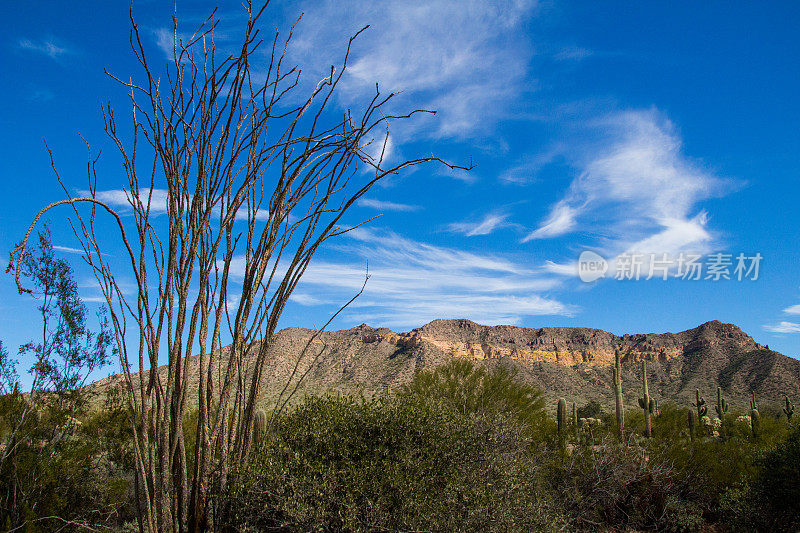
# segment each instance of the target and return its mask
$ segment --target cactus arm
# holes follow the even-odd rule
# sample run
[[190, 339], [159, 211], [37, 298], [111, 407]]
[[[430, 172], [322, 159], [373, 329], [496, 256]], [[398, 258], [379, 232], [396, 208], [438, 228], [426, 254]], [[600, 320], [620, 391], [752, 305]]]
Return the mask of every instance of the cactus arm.
[[645, 436], [649, 438], [652, 434], [651, 418], [652, 406], [651, 404], [652, 400], [649, 395], [647, 378], [646, 361], [642, 360], [643, 390], [643, 398], [639, 398], [639, 406], [644, 410], [645, 424]]
[[752, 435], [754, 439], [758, 439], [760, 434], [760, 415], [758, 409], [751, 409], [750, 415], [751, 423], [751, 427]]
[[788, 397], [789, 396], [785, 396], [785, 406], [783, 409], [784, 414], [786, 414], [788, 422], [789, 421], [790, 422], [794, 412], [794, 406], [790, 401]]
[[621, 376], [622, 372], [620, 354], [618, 348], [615, 352], [614, 379], [615, 407], [616, 412], [617, 430], [618, 438], [622, 441], [624, 432], [624, 409], [622, 385], [622, 380]]

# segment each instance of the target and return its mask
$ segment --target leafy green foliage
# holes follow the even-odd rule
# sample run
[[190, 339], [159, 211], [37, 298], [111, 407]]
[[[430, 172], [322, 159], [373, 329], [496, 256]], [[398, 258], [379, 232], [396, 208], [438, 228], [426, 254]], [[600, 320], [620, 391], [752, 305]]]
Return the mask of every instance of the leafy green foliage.
[[604, 410], [602, 404], [596, 400], [592, 400], [583, 406], [577, 409], [577, 414], [578, 418], [600, 418], [604, 415]]
[[87, 327], [87, 310], [78, 296], [77, 286], [68, 262], [55, 257], [48, 228], [39, 233], [38, 246], [23, 257], [23, 274], [31, 280], [42, 321], [42, 337], [20, 347], [19, 354], [33, 361], [28, 371], [33, 382], [28, 394], [21, 394], [15, 360], [10, 360], [6, 350], [0, 345], [0, 406], [0, 527], [23, 528], [27, 531], [48, 531], [64, 526], [85, 527], [106, 523], [128, 497], [128, 481], [120, 476], [131, 465], [114, 456], [113, 447], [103, 448], [109, 440], [101, 438], [120, 420], [109, 420], [84, 426], [88, 419], [86, 392], [80, 388], [91, 373], [108, 361], [111, 339], [106, 318], [102, 312], [98, 316], [100, 328], [96, 333]]
[[758, 458], [756, 462], [759, 470], [752, 483], [747, 499], [753, 526], [760, 531], [800, 531], [800, 428], [794, 428], [786, 440]]
[[417, 373], [412, 381], [402, 387], [397, 396], [402, 398], [415, 399], [427, 402], [438, 403], [464, 415], [494, 416], [500, 414], [517, 421], [533, 433], [541, 434], [542, 427], [552, 426], [552, 422], [546, 415], [543, 395], [538, 389], [515, 379], [516, 372], [500, 365], [495, 366], [490, 369], [476, 365], [472, 360], [456, 359], [449, 363]]
[[332, 397], [311, 399], [280, 419], [250, 463], [238, 476], [233, 488], [225, 497], [225, 522], [247, 532], [288, 526], [299, 530], [350, 531], [400, 530], [539, 531], [553, 529], [557, 516], [537, 497], [536, 463], [530, 460], [521, 428], [502, 416], [483, 412], [479, 417], [439, 404], [407, 396], [387, 402]]

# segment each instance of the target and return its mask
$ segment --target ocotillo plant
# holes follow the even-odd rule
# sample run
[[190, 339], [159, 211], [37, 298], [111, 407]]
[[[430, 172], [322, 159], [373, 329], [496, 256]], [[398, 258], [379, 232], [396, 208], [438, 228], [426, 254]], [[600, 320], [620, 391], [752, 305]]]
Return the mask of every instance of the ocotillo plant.
[[752, 435], [754, 439], [758, 439], [760, 432], [760, 415], [758, 409], [751, 409], [750, 413], [751, 427]]
[[618, 348], [615, 352], [615, 362], [613, 374], [615, 399], [616, 416], [617, 424], [617, 430], [618, 438], [622, 441], [624, 430], [624, 410], [622, 384], [622, 380], [621, 376], [622, 372], [620, 354]]
[[643, 389], [643, 398], [639, 398], [639, 406], [644, 410], [645, 424], [645, 436], [649, 439], [652, 435], [651, 420], [650, 416], [653, 408], [652, 400], [649, 395], [648, 388], [646, 368], [646, 361], [642, 360]]
[[785, 413], [787, 417], [787, 421], [791, 422], [791, 419], [793, 415], [794, 411], [794, 406], [790, 401], [788, 397], [789, 396], [785, 396], [785, 406], [783, 409], [784, 415]]
[[707, 406], [705, 405], [705, 401], [700, 395], [699, 389], [696, 389], [696, 402], [694, 405], [697, 409], [697, 413], [698, 421], [707, 414]]
[[724, 415], [728, 410], [728, 406], [726, 400], [722, 396], [722, 391], [720, 387], [717, 387], [717, 405], [714, 407], [720, 419], [723, 420]]
[[559, 436], [563, 436], [565, 433], [567, 425], [566, 414], [566, 402], [564, 398], [558, 399], [557, 410], [557, 416], [558, 432]]
[[692, 409], [687, 410], [688, 420], [689, 432], [690, 440], [694, 442], [695, 432], [695, 414]]

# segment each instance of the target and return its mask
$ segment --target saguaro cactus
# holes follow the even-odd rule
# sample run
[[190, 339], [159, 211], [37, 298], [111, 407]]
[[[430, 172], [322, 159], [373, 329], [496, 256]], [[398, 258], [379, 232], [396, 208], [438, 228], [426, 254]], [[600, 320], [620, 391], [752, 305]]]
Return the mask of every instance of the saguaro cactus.
[[267, 414], [262, 410], [260, 409], [256, 411], [254, 419], [253, 437], [254, 443], [260, 443], [264, 438], [266, 434], [267, 424]]
[[714, 407], [721, 421], [723, 419], [724, 415], [728, 410], [728, 406], [726, 400], [722, 396], [722, 391], [720, 387], [717, 387], [717, 405]]
[[751, 427], [752, 435], [754, 439], [758, 439], [760, 432], [760, 415], [758, 410], [754, 408], [755, 409], [751, 409], [750, 414]]
[[558, 399], [557, 410], [557, 416], [558, 432], [560, 436], [563, 436], [566, 430], [567, 425], [566, 414], [566, 402], [564, 398]]
[[754, 391], [752, 391], [752, 397], [750, 401], [750, 409], [753, 410], [758, 410], [758, 408]]
[[624, 431], [624, 410], [622, 384], [622, 373], [620, 353], [617, 348], [615, 351], [615, 362], [613, 374], [615, 399], [616, 416], [617, 426], [617, 434], [619, 439], [622, 440]]
[[696, 402], [694, 405], [697, 409], [697, 416], [699, 421], [704, 416], [706, 416], [708, 407], [705, 405], [705, 401], [700, 395], [699, 389], [696, 389]]
[[790, 401], [788, 397], [789, 396], [785, 396], [785, 406], [783, 409], [784, 414], [786, 414], [787, 418], [787, 419], [790, 423], [794, 412], [794, 406]]
[[645, 435], [648, 439], [652, 436], [651, 417], [651, 413], [655, 404], [650, 397], [648, 390], [646, 367], [646, 361], [642, 360], [643, 389], [643, 398], [639, 398], [639, 406], [644, 410], [645, 424]]
[[692, 409], [687, 410], [688, 420], [689, 432], [690, 440], [694, 442], [696, 424], [695, 419], [695, 414]]

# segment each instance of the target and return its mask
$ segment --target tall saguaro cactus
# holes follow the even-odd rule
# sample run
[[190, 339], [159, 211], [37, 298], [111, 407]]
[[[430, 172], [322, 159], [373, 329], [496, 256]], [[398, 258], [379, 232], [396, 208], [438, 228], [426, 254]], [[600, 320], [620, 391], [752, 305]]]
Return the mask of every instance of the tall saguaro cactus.
[[557, 410], [557, 416], [558, 432], [559, 436], [563, 437], [566, 431], [567, 423], [566, 416], [566, 402], [564, 398], [558, 399]]
[[622, 384], [622, 373], [620, 353], [617, 348], [615, 351], [615, 362], [613, 375], [614, 385], [615, 401], [617, 428], [617, 432], [619, 440], [623, 440], [624, 436], [624, 410]]
[[717, 405], [714, 407], [720, 419], [723, 420], [724, 415], [728, 410], [728, 405], [726, 401], [722, 396], [722, 392], [721, 387], [717, 387]]
[[753, 410], [758, 410], [757, 402], [756, 400], [755, 393], [756, 392], [752, 391], [752, 397], [750, 401], [750, 409]]
[[696, 403], [693, 405], [697, 408], [697, 413], [698, 421], [702, 419], [703, 416], [706, 416], [708, 408], [705, 404], [706, 404], [705, 400], [701, 397], [699, 389], [696, 389]]
[[647, 373], [646, 366], [646, 361], [642, 360], [643, 390], [643, 398], [639, 398], [639, 406], [644, 410], [645, 424], [645, 436], [649, 439], [652, 435], [651, 418], [651, 414], [653, 407], [653, 403], [648, 391]]
[[753, 408], [750, 412], [750, 416], [752, 436], [754, 439], [758, 439], [760, 434], [760, 415], [757, 409]]
[[693, 410], [689, 409], [687, 411], [689, 431], [690, 440], [694, 442], [695, 434], [695, 429], [696, 425], [695, 420], [695, 414]]
[[783, 409], [784, 415], [785, 413], [787, 417], [787, 421], [791, 422], [791, 419], [793, 415], [794, 411], [794, 406], [790, 401], [788, 397], [789, 396], [785, 396], [785, 406]]

